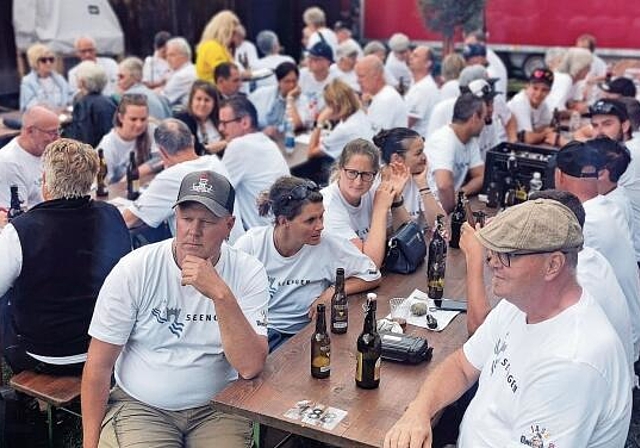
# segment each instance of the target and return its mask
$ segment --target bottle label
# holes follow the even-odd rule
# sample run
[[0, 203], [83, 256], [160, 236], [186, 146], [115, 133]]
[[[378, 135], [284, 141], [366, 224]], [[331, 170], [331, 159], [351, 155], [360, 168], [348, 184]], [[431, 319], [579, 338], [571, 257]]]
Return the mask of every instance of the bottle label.
[[356, 380], [360, 382], [374, 382], [380, 379], [381, 358], [379, 356], [375, 358], [371, 358], [370, 355], [366, 355], [359, 351], [358, 350], [356, 358], [357, 365], [356, 366]]
[[138, 192], [140, 187], [140, 184], [138, 179], [132, 181], [132, 188], [134, 192]]

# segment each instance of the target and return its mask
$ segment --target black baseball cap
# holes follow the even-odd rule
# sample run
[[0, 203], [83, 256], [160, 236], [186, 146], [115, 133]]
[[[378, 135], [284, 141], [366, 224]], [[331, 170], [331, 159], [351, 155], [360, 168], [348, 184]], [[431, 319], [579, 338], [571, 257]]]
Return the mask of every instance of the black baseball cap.
[[599, 84], [599, 88], [606, 92], [620, 95], [626, 97], [635, 98], [637, 92], [635, 84], [631, 79], [624, 77], [619, 77], [609, 81]]
[[569, 176], [581, 178], [598, 178], [598, 172], [605, 166], [605, 160], [602, 154], [595, 148], [584, 142], [572, 141], [561, 148], [558, 152], [555, 159], [556, 167]]
[[196, 202], [203, 205], [216, 216], [221, 217], [229, 216], [233, 214], [235, 195], [235, 190], [226, 177], [213, 171], [199, 171], [190, 173], [183, 178], [180, 187], [177, 200], [173, 207], [186, 202]]
[[554, 79], [554, 75], [552, 71], [546, 68], [536, 68], [531, 74], [529, 78], [529, 83], [543, 83], [550, 87], [552, 86]]
[[589, 116], [591, 117], [595, 115], [613, 115], [619, 118], [621, 122], [627, 121], [629, 119], [626, 106], [621, 102], [617, 100], [613, 99], [599, 99], [594, 104], [589, 107]]
[[324, 58], [328, 60], [333, 63], [334, 62], [333, 57], [333, 51], [331, 47], [327, 43], [323, 41], [319, 41], [312, 46], [308, 51], [309, 56], [318, 57]]

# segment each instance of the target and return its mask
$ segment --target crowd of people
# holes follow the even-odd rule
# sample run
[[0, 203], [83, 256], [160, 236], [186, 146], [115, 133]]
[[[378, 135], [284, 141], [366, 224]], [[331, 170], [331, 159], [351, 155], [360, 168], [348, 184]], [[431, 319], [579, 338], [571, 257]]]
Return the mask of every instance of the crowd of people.
[[[256, 34], [256, 48], [235, 13], [224, 10], [210, 18], [195, 48], [183, 37], [158, 32], [152, 56], [115, 59], [99, 56], [94, 39], [85, 35], [75, 40], [78, 63], [65, 77], [54, 70], [55, 54], [42, 42], [27, 51], [30, 69], [21, 82], [22, 130], [0, 153], [0, 211], [11, 207], [10, 186], [16, 186], [25, 212], [9, 221], [2, 211], [0, 237], [0, 345], [4, 359], [15, 373], [26, 370], [55, 374], [81, 374], [84, 447], [127, 446], [154, 441], [181, 446], [247, 446], [252, 422], [211, 409], [209, 399], [234, 379], [259, 376], [268, 355], [312, 321], [318, 303], [328, 303], [334, 291], [336, 267], [344, 268], [347, 295], [374, 289], [382, 280], [388, 236], [410, 220], [429, 233], [439, 215], [452, 213], [459, 192], [472, 197], [483, 189], [486, 152], [503, 142], [556, 146], [554, 189], [536, 192], [529, 201], [503, 211], [482, 229], [464, 225], [460, 245], [467, 259], [468, 342], [436, 369], [383, 441], [386, 448], [430, 447], [432, 417], [463, 395], [472, 398], [459, 430], [459, 447], [512, 445], [622, 447], [629, 427], [632, 388], [637, 386], [634, 365], [640, 354], [640, 109], [632, 79], [611, 77], [591, 35], [579, 36], [571, 49], [549, 49], [545, 66], [533, 70], [524, 89], [509, 98], [506, 69], [481, 32], [466, 33], [463, 51], [446, 56], [437, 75], [434, 51], [401, 33], [361, 46], [343, 21], [330, 28], [320, 7], [304, 11], [303, 60], [282, 54], [277, 34], [267, 29]], [[132, 156], [142, 178], [153, 178], [140, 197], [123, 209], [90, 198], [99, 163], [97, 149], [104, 155], [109, 185], [123, 183]], [[286, 132], [308, 133], [307, 162], [290, 168], [279, 146]], [[171, 238], [131, 251], [130, 229], [168, 225]], [[485, 262], [493, 272], [492, 287], [497, 303], [487, 297], [484, 281]], [[73, 106], [72, 122], [61, 128], [58, 112]], [[568, 131], [559, 128], [562, 120], [571, 122]]]

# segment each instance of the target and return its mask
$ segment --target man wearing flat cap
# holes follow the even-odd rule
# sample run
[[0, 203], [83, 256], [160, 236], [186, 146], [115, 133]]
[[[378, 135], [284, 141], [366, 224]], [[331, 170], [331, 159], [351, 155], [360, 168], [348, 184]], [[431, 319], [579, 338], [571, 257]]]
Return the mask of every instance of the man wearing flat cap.
[[[224, 243], [233, 226], [234, 189], [224, 176], [210, 171], [188, 173], [182, 181], [176, 203], [176, 235], [173, 239], [146, 246], [123, 258], [113, 269], [100, 292], [89, 331], [92, 337], [82, 383], [83, 434], [85, 447], [147, 446], [244, 447], [250, 442], [251, 424], [248, 420], [216, 411], [209, 406], [209, 399], [237, 377], [254, 378], [262, 370], [267, 353], [266, 320], [268, 297], [268, 283], [264, 267], [254, 258]], [[109, 387], [114, 364], [116, 385], [109, 393]]]
[[487, 253], [487, 262], [493, 273], [492, 293], [503, 298], [469, 340], [434, 370], [402, 417], [386, 435], [384, 448], [401, 448], [431, 446], [430, 418], [479, 380], [479, 387], [463, 418], [457, 447], [477, 447], [535, 446], [536, 441], [544, 440], [544, 446], [569, 447], [611, 447], [624, 445], [631, 414], [631, 376], [623, 345], [604, 313], [590, 294], [581, 288], [576, 279], [576, 265], [583, 238], [580, 226], [572, 211], [557, 201], [537, 199], [511, 208], [499, 215], [476, 234]]

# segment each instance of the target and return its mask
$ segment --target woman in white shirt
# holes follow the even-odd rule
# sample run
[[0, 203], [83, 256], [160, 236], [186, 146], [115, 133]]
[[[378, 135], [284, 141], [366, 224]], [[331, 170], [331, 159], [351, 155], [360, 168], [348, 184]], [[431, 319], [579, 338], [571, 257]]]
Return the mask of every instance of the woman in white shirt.
[[179, 113], [174, 117], [184, 122], [189, 128], [194, 136], [195, 141], [194, 145], [197, 155], [214, 154], [218, 153], [226, 147], [227, 142], [224, 141], [218, 130], [220, 96], [218, 90], [209, 82], [200, 80], [196, 80], [192, 86], [187, 104], [187, 110]]
[[[370, 142], [363, 139], [355, 139], [347, 144], [336, 163], [333, 182], [322, 190], [325, 210], [325, 224], [327, 232], [346, 237], [362, 252], [371, 258], [377, 267], [381, 267], [385, 257], [388, 226], [395, 230], [410, 219], [404, 204], [402, 193], [410, 177], [409, 170], [400, 164], [392, 163], [378, 181], [377, 188], [372, 188], [380, 169], [380, 151]], [[389, 210], [391, 215], [391, 222], [389, 226], [388, 219]]]
[[424, 138], [414, 130], [400, 127], [381, 131], [373, 137], [373, 142], [381, 151], [382, 159], [386, 165], [382, 171], [392, 169], [392, 165], [398, 164], [407, 168], [411, 176], [403, 189], [404, 207], [412, 220], [419, 224], [421, 228], [431, 228], [434, 224], [438, 214], [445, 214], [442, 208], [428, 186], [427, 178], [428, 168], [428, 162], [424, 150]]
[[352, 294], [373, 288], [379, 283], [380, 273], [371, 260], [342, 238], [323, 232], [323, 199], [315, 182], [285, 175], [278, 180], [257, 200], [261, 216], [274, 215], [274, 225], [250, 228], [234, 245], [259, 259], [265, 266], [270, 282], [269, 293], [268, 338], [271, 351], [309, 323], [314, 316], [318, 302], [328, 304], [334, 291], [335, 273], [338, 266], [345, 269], [345, 293]]

